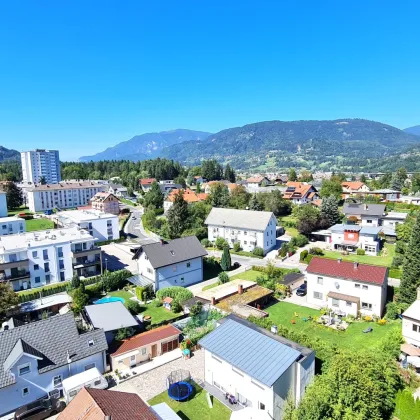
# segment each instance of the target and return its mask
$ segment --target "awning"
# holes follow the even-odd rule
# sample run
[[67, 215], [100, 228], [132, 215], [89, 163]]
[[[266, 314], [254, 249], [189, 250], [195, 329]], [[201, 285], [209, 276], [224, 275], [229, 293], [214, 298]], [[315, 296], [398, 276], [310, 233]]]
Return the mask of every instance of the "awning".
[[343, 294], [338, 293], [334, 292], [329, 292], [327, 295], [327, 297], [340, 300], [347, 301], [355, 303], [360, 303], [360, 298], [354, 296]]
[[420, 356], [420, 348], [416, 347], [415, 346], [410, 344], [405, 343], [401, 345], [401, 351], [409, 356]]
[[136, 350], [129, 352], [123, 354], [112, 358], [115, 360], [116, 361], [122, 360], [129, 357], [139, 354], [139, 350], [137, 348]]

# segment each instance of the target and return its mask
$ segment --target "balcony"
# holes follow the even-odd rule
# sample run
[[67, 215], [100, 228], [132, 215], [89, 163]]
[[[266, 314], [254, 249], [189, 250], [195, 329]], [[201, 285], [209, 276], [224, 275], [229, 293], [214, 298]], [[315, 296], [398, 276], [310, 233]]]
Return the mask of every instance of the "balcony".
[[27, 259], [11, 262], [6, 262], [2, 259], [0, 259], [0, 270], [11, 269], [16, 268], [20, 268], [29, 269], [29, 259]]
[[72, 256], [76, 258], [81, 257], [88, 256], [93, 254], [97, 254], [101, 252], [101, 248], [99, 247], [92, 247], [88, 249], [77, 249], [72, 251]]
[[30, 278], [30, 272], [25, 270], [23, 270], [21, 271], [16, 273], [9, 276], [1, 275], [0, 273], [0, 281], [12, 281], [25, 279]]
[[86, 258], [80, 259], [82, 258], [77, 258], [76, 261], [73, 261], [73, 268], [82, 268], [96, 265], [101, 263], [101, 260], [99, 256], [97, 256], [92, 260], [90, 260]]

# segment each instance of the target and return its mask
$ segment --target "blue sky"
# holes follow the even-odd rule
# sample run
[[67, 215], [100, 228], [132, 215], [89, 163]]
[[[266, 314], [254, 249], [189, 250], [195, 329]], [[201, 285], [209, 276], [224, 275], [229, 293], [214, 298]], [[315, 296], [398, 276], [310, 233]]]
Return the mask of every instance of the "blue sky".
[[94, 153], [141, 133], [179, 128], [187, 128], [215, 132], [225, 128], [266, 120], [326, 119], [357, 117], [380, 121], [403, 128], [420, 123], [420, 32], [418, 28], [420, 1], [360, 0], [277, 1], [259, 0], [211, 0], [85, 1], [0, 1], [0, 145], [19, 150], [41, 147], [59, 149], [63, 160], [76, 159], [82, 155]]

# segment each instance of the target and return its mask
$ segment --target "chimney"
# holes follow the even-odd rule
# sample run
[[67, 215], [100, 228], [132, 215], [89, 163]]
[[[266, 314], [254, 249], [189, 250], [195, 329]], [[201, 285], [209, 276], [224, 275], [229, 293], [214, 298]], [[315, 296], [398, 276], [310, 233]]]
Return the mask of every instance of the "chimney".
[[420, 300], [420, 287], [418, 288], [417, 289], [417, 300]]
[[238, 284], [238, 293], [239, 295], [243, 294], [243, 288], [242, 284]]
[[358, 267], [358, 262], [354, 262], [354, 269], [357, 269]]
[[216, 299], [217, 298], [213, 297], [212, 296], [211, 301], [212, 306], [215, 306], [216, 304]]
[[338, 258], [337, 261], [339, 263], [341, 263], [341, 258]]

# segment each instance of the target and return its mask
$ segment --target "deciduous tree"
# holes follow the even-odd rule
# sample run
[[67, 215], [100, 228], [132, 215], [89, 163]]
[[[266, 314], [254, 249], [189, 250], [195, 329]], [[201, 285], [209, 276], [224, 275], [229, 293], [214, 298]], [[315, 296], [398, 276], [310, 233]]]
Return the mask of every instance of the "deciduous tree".
[[163, 208], [164, 195], [163, 194], [157, 182], [153, 182], [150, 190], [144, 195], [143, 204], [146, 209], [153, 206], [154, 208], [159, 209]]
[[227, 207], [229, 203], [229, 192], [228, 187], [224, 184], [220, 182], [215, 182], [217, 183], [212, 184], [210, 190], [210, 194], [208, 198], [209, 202], [211, 203], [213, 207]]
[[320, 191], [320, 195], [322, 198], [329, 197], [332, 195], [335, 197], [338, 202], [341, 201], [342, 197], [342, 192], [343, 192], [342, 188], [341, 183], [342, 182], [337, 179], [332, 179], [328, 180], [324, 180], [322, 181], [322, 185]]
[[5, 189], [8, 208], [17, 208], [21, 206], [23, 202], [23, 198], [22, 191], [15, 183], [11, 182], [10, 182], [6, 184]]
[[292, 181], [293, 182], [297, 181], [297, 174], [295, 168], [290, 168], [288, 175], [288, 181]]
[[17, 294], [13, 290], [10, 283], [2, 281], [0, 284], [0, 324], [5, 319], [7, 311], [12, 307], [19, 303], [19, 299]]

